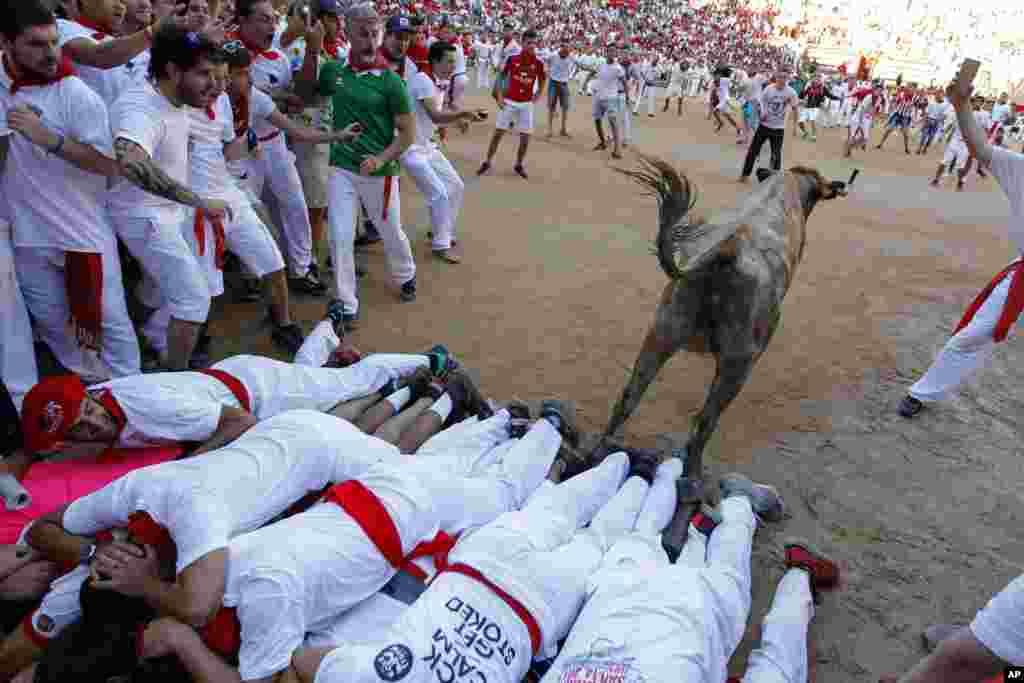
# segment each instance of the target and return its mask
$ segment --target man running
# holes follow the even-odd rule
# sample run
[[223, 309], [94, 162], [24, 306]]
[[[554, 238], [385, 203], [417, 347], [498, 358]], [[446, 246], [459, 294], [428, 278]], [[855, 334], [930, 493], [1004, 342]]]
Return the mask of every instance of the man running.
[[[520, 136], [515, 172], [524, 179], [529, 179], [525, 167], [525, 159], [534, 126], [534, 103], [544, 95], [547, 76], [544, 65], [536, 55], [538, 36], [534, 30], [524, 31], [522, 51], [508, 57], [501, 72], [502, 76], [496, 83], [492, 93], [500, 108], [496, 118], [496, 127], [485, 159], [477, 171], [477, 175], [484, 175], [490, 170], [492, 161], [506, 132], [518, 129]], [[511, 50], [507, 44], [506, 51]]]
[[916, 154], [921, 155], [926, 154], [932, 142], [945, 128], [945, 122], [952, 107], [945, 99], [945, 94], [939, 90], [935, 95], [935, 102], [928, 103], [921, 122], [921, 130], [919, 146]]
[[915, 93], [912, 85], [901, 87], [896, 95], [883, 137], [875, 149], [880, 150], [894, 130], [900, 130], [903, 138], [906, 154], [910, 156], [909, 137], [909, 130], [913, 122], [913, 114], [915, 107]]
[[739, 182], [747, 182], [753, 171], [754, 164], [759, 156], [764, 142], [769, 141], [771, 148], [771, 168], [777, 171], [781, 169], [786, 117], [787, 110], [793, 109], [794, 113], [799, 101], [796, 92], [786, 84], [785, 72], [778, 70], [769, 86], [764, 89], [761, 98], [761, 121], [747, 152]]
[[883, 89], [881, 81], [875, 81], [873, 85], [856, 89], [849, 94], [847, 99], [850, 108], [849, 131], [844, 150], [844, 158], [851, 158], [852, 150], [856, 147], [866, 150], [870, 140], [872, 123], [875, 115], [881, 110]]
[[606, 63], [598, 67], [593, 96], [593, 118], [599, 142], [594, 151], [603, 151], [607, 149], [607, 143], [602, 123], [606, 118], [611, 129], [613, 146], [612, 159], [621, 159], [623, 100], [623, 94], [628, 109], [629, 101], [625, 70], [618, 61], [615, 50], [609, 47]]

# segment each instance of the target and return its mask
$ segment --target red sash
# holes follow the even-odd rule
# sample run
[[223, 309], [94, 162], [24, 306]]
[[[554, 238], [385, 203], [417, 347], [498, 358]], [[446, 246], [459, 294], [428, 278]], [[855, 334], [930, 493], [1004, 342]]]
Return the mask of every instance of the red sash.
[[208, 220], [213, 230], [215, 255], [214, 260], [217, 270], [223, 270], [225, 246], [225, 230], [222, 218], [215, 218], [202, 209], [195, 209], [194, 232], [200, 257], [205, 254], [206, 244], [205, 227], [204, 223]]
[[73, 327], [79, 347], [96, 351], [100, 350], [102, 345], [103, 275], [103, 267], [101, 253], [65, 252], [65, 285], [70, 314], [70, 322]]
[[1024, 310], [1024, 259], [1012, 263], [999, 273], [977, 297], [969, 307], [954, 331], [954, 335], [966, 327], [997, 286], [1001, 283], [1004, 278], [1012, 274], [1012, 280], [1005, 305], [999, 319], [992, 338], [996, 343], [1004, 341], [1013, 326]]
[[521, 620], [529, 632], [533, 655], [537, 656], [540, 650], [541, 642], [541, 633], [538, 623], [526, 608], [516, 599], [485, 577], [479, 571], [468, 565], [460, 563], [456, 563], [447, 567], [444, 571], [464, 575], [486, 586], [507, 604]]
[[448, 556], [457, 542], [458, 536], [452, 536], [441, 530], [433, 540], [419, 543], [406, 557], [402, 569], [425, 583], [429, 577], [425, 571], [412, 562], [420, 558], [429, 557], [434, 560], [436, 570], [438, 574], [448, 568]]
[[340, 506], [360, 527], [389, 563], [396, 569], [401, 569], [405, 561], [400, 536], [394, 522], [377, 496], [359, 481], [350, 480], [332, 487], [326, 492], [324, 499]]
[[232, 375], [221, 370], [211, 369], [196, 370], [197, 373], [209, 376], [221, 382], [234, 396], [238, 401], [244, 410], [251, 413], [251, 405], [249, 393], [243, 383]]

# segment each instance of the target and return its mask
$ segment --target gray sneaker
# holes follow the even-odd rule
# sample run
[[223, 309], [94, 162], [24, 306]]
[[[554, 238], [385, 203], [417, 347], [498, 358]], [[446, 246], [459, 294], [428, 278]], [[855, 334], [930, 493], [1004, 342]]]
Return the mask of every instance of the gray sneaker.
[[931, 652], [935, 650], [941, 642], [950, 638], [963, 628], [961, 625], [949, 624], [937, 624], [929, 627], [922, 633], [922, 640], [926, 651]]
[[783, 518], [784, 504], [782, 497], [775, 488], [769, 485], [755, 483], [747, 477], [739, 473], [731, 473], [722, 477], [718, 482], [722, 500], [736, 496], [747, 497], [755, 514], [765, 522], [778, 522]]

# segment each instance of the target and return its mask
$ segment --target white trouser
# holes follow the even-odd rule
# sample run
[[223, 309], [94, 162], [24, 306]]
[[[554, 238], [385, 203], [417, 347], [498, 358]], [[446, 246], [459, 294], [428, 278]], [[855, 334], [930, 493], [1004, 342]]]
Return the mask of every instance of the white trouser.
[[166, 324], [172, 318], [198, 324], [206, 321], [210, 306], [209, 288], [204, 274], [182, 233], [181, 226], [185, 210], [173, 209], [155, 209], [149, 217], [114, 216], [113, 221], [117, 234], [134, 257], [139, 261], [149, 280], [159, 288], [161, 304], [144, 327], [143, 332], [150, 344], [162, 355], [167, 351]]
[[429, 367], [429, 359], [426, 355], [373, 354], [354, 364], [344, 368], [313, 367], [284, 362], [261, 356], [237, 355], [215, 363], [212, 368], [227, 372], [241, 381], [248, 391], [250, 399], [250, 412], [260, 421], [286, 411], [304, 409], [324, 412], [345, 401], [370, 395], [378, 391], [390, 381], [412, 374], [418, 367]]
[[455, 240], [455, 229], [464, 199], [465, 185], [458, 173], [438, 147], [432, 145], [428, 148], [412, 146], [401, 158], [402, 165], [425, 198], [430, 212], [433, 233], [432, 246], [436, 251], [450, 248]]
[[534, 495], [521, 511], [509, 512], [459, 543], [451, 554], [450, 562], [468, 564], [518, 600], [537, 621], [544, 640], [540, 650], [541, 657], [554, 656], [556, 643], [567, 634], [583, 603], [588, 576], [599, 567], [606, 549], [599, 546], [599, 535], [590, 532], [578, 533], [614, 496], [626, 477], [629, 467], [628, 457], [622, 452], [608, 457], [601, 465], [556, 486], [543, 488]]
[[632, 111], [630, 107], [626, 105], [626, 100], [624, 95], [620, 96], [622, 110], [623, 110], [621, 118], [622, 122], [622, 143], [629, 144], [632, 140]]
[[477, 87], [481, 89], [491, 89], [490, 68], [490, 64], [486, 61], [482, 61], [477, 64]]
[[290, 274], [295, 277], [301, 277], [307, 274], [312, 260], [312, 232], [302, 184], [295, 162], [295, 154], [287, 148], [284, 135], [279, 133], [274, 139], [261, 144], [261, 158], [244, 161], [249, 175], [246, 182], [255, 197], [260, 197], [263, 193], [265, 184], [276, 199], [280, 213]]
[[5, 221], [0, 220], [0, 376], [20, 413], [24, 396], [38, 381], [38, 372], [34, 350], [32, 328], [16, 274], [14, 253], [11, 241], [11, 225]]
[[974, 636], [997, 657], [1014, 666], [1024, 666], [1024, 623], [1024, 574], [1016, 578], [990, 600], [984, 608], [978, 612], [970, 625], [970, 629]]
[[655, 111], [656, 86], [646, 84], [641, 86], [638, 96], [633, 108], [633, 114], [637, 114], [643, 101], [646, 101], [648, 115], [654, 115]]
[[[225, 249], [235, 254], [240, 260], [248, 273], [260, 278], [284, 269], [284, 261], [279, 248], [269, 231], [250, 204], [232, 205], [232, 219], [225, 222], [224, 229]], [[195, 230], [195, 212], [190, 212], [182, 226], [183, 232], [207, 278], [211, 296], [216, 297], [224, 293], [224, 273], [216, 264], [216, 242], [214, 229], [209, 220], [203, 220], [204, 246], [201, 254]]]
[[1003, 279], [994, 289], [968, 325], [949, 339], [928, 370], [908, 391], [911, 396], [922, 401], [937, 401], [945, 399], [966, 379], [982, 365], [994, 347], [993, 334], [1007, 300], [1013, 274]]
[[15, 261], [22, 293], [28, 310], [35, 320], [40, 335], [63, 366], [72, 372], [86, 377], [104, 379], [138, 374], [140, 370], [140, 351], [134, 327], [128, 314], [123, 286], [120, 262], [115, 240], [112, 235], [109, 243], [100, 255], [102, 263], [102, 329], [101, 350], [99, 354], [79, 347], [75, 335], [69, 326], [70, 312], [65, 275], [65, 252], [59, 249], [24, 247], [15, 247]]
[[[398, 177], [362, 176], [341, 168], [331, 168], [328, 184], [329, 207], [328, 215], [337, 298], [343, 302], [345, 313], [356, 314], [359, 308], [354, 261], [355, 222], [361, 200], [383, 240], [387, 262], [394, 282], [400, 286], [415, 277], [416, 269], [410, 243], [401, 226], [399, 183]], [[388, 206], [384, 206], [385, 194], [389, 194]], [[385, 191], [390, 183], [390, 193]]]
[[760, 646], [751, 652], [746, 671], [742, 679], [743, 683], [806, 683], [808, 675], [807, 633], [814, 611], [809, 574], [803, 569], [790, 569], [785, 573], [776, 589], [770, 610], [763, 620]]
[[437, 467], [442, 467], [455, 474], [472, 473], [482, 471], [495, 464], [504, 454], [496, 447], [509, 440], [508, 429], [511, 414], [506, 410], [501, 410], [482, 422], [473, 416], [439, 432], [422, 444], [416, 452], [416, 457], [431, 457], [431, 462]]
[[332, 353], [340, 346], [341, 342], [334, 330], [333, 323], [326, 319], [319, 322], [304, 340], [293, 361], [297, 365], [303, 365], [311, 367], [321, 367], [327, 363]]

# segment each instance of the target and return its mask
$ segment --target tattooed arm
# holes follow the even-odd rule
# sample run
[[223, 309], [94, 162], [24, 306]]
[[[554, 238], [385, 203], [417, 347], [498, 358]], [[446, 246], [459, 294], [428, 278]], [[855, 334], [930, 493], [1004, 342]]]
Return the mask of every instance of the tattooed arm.
[[218, 200], [201, 197], [191, 190], [168, 176], [165, 172], [161, 170], [142, 147], [131, 141], [120, 137], [115, 140], [114, 147], [122, 175], [131, 183], [150, 193], [177, 203], [206, 210], [214, 214], [224, 214], [227, 207], [226, 203]]

